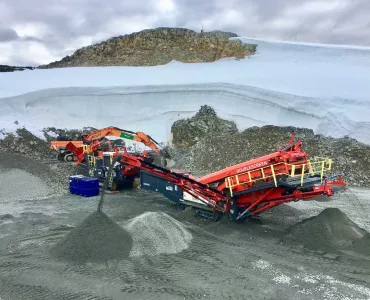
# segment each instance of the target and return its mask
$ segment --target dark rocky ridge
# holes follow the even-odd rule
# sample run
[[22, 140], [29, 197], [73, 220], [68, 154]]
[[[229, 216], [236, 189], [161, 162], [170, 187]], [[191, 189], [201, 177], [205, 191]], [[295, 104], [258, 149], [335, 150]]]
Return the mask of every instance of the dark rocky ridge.
[[255, 53], [256, 45], [245, 45], [239, 40], [228, 40], [232, 37], [237, 37], [236, 34], [227, 32], [217, 31], [198, 33], [192, 30], [181, 28], [170, 28], [160, 27], [160, 28], [144, 30], [130, 34], [111, 38], [106, 41], [79, 49], [70, 56], [66, 56], [62, 60], [39, 66], [40, 69], [49, 68], [54, 68], [84, 66], [153, 66], [166, 64], [174, 60], [186, 63], [205, 62], [212, 62], [225, 57], [233, 57], [240, 59]]
[[234, 122], [224, 120], [218, 117], [212, 108], [205, 104], [196, 116], [186, 120], [180, 120], [174, 123], [172, 127], [173, 141], [173, 154], [179, 168], [188, 170], [198, 175], [204, 175], [235, 164], [276, 151], [281, 146], [285, 145], [291, 137], [291, 131], [295, 131], [296, 138], [303, 141], [303, 150], [307, 152], [310, 157], [317, 156], [327, 156], [333, 159], [333, 172], [341, 174], [348, 183], [353, 186], [370, 186], [370, 170], [364, 166], [370, 165], [370, 146], [361, 143], [354, 139], [347, 137], [339, 138], [325, 137], [321, 135], [314, 134], [313, 130], [302, 128], [273, 126], [251, 127], [239, 133]]
[[25, 69], [31, 70], [35, 69], [35, 67], [31, 67], [29, 66], [25, 67], [15, 66], [4, 65], [0, 65], [0, 72], [7, 72], [22, 71], [27, 70]]

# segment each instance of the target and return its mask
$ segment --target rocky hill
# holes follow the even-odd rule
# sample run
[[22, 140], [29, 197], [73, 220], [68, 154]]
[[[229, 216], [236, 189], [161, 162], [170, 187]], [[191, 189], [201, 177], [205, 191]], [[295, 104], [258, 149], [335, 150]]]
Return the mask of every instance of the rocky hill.
[[252, 127], [239, 132], [234, 122], [220, 119], [211, 107], [204, 105], [193, 118], [176, 121], [172, 126], [173, 144], [173, 154], [177, 164], [176, 168], [185, 169], [191, 171], [196, 175], [204, 175], [235, 164], [276, 151], [281, 146], [285, 145], [291, 137], [291, 131], [295, 131], [296, 138], [303, 141], [303, 150], [307, 152], [310, 157], [317, 156], [326, 156], [333, 159], [333, 172], [342, 174], [347, 182], [352, 186], [370, 186], [370, 170], [364, 166], [370, 165], [370, 146], [361, 143], [356, 140], [346, 137], [337, 139], [314, 134], [313, 130], [302, 128], [270, 126]]
[[251, 55], [256, 51], [256, 45], [245, 45], [239, 40], [228, 40], [232, 37], [238, 37], [234, 33], [218, 31], [206, 32], [198, 33], [192, 30], [180, 28], [162, 28], [151, 29], [145, 30], [122, 36], [115, 37], [100, 43], [79, 49], [72, 55], [64, 57], [62, 60], [45, 65], [39, 66], [39, 68], [54, 68], [84, 66], [153, 66], [166, 64], [174, 60], [186, 63], [207, 62], [211, 62], [228, 57], [233, 57], [241, 59]]

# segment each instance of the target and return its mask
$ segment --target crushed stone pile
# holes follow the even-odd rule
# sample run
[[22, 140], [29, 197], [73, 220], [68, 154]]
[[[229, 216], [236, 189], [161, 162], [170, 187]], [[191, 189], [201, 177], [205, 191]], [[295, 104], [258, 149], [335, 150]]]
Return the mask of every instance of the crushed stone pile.
[[132, 246], [133, 241], [131, 235], [127, 231], [111, 220], [108, 216], [101, 212], [97, 211], [89, 216], [78, 226], [70, 232], [55, 245], [51, 250], [52, 255], [60, 259], [81, 263], [92, 262], [104, 262], [113, 259], [123, 259], [129, 256]]
[[302, 244], [311, 249], [337, 253], [341, 250], [351, 250], [358, 251], [364, 248], [364, 242], [366, 245], [367, 249], [370, 249], [370, 239], [365, 237], [369, 234], [352, 221], [343, 213], [337, 208], [325, 208], [319, 215], [306, 219], [292, 227], [287, 234], [286, 240], [293, 240]]
[[130, 255], [133, 257], [146, 255], [151, 256], [162, 254], [173, 254], [178, 253], [188, 248], [192, 239], [192, 234], [187, 230], [183, 224], [165, 213], [159, 212], [147, 212], [128, 221], [125, 225], [126, 230], [130, 232], [134, 241], [132, 250]]
[[53, 190], [40, 178], [28, 172], [24, 171], [20, 169], [13, 169], [3, 170], [0, 168], [1, 175], [0, 178], [0, 202], [3, 200], [9, 201], [22, 200], [32, 200], [49, 196], [53, 194]]
[[[7, 186], [3, 182], [6, 181], [19, 189], [19, 182], [22, 182], [22, 189], [26, 192], [31, 190], [39, 193], [40, 191], [51, 190], [52, 195], [67, 193], [69, 184], [68, 177], [77, 174], [79, 170], [72, 165], [67, 163], [59, 163], [55, 160], [45, 160], [33, 158], [33, 154], [37, 155], [37, 152], [24, 154], [14, 153], [6, 153], [6, 151], [0, 153], [0, 166], [1, 174], [3, 174], [1, 183], [3, 187]], [[14, 178], [16, 177], [14, 172], [27, 172], [27, 174], [19, 174], [19, 178]], [[35, 178], [38, 178], [44, 183], [40, 184], [35, 184]], [[32, 193], [30, 191], [28, 198], [32, 198]], [[47, 185], [46, 189], [43, 186]], [[5, 174], [7, 171], [11, 172]]]

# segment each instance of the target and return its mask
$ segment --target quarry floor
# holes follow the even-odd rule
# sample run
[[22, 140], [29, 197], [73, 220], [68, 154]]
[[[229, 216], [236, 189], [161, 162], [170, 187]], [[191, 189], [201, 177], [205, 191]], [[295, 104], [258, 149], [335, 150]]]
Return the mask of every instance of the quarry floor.
[[352, 253], [336, 254], [310, 250], [298, 244], [286, 242], [282, 240], [288, 228], [304, 219], [319, 214], [325, 207], [337, 207], [361, 227], [370, 232], [370, 189], [351, 189], [328, 202], [310, 201], [283, 205], [261, 215], [260, 219], [235, 224], [225, 218], [218, 222], [198, 218], [189, 210], [179, 212], [171, 202], [160, 195], [140, 190], [127, 191], [113, 195], [106, 195], [103, 211], [112, 220], [124, 228], [128, 228], [134, 239], [132, 255], [122, 260], [99, 263], [80, 264], [57, 260], [50, 255], [49, 249], [96, 210], [99, 197], [86, 198], [72, 195], [55, 195], [43, 179], [23, 170], [2, 168], [0, 182], [2, 188], [0, 192], [0, 300], [46, 299], [296, 299], [370, 299], [370, 256], [362, 256]]

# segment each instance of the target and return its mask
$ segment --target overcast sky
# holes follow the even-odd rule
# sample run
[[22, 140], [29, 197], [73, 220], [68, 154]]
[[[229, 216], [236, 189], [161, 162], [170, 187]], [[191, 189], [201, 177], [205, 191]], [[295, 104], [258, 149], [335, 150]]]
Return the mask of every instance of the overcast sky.
[[42, 0], [0, 0], [0, 64], [21, 65], [38, 65], [58, 60], [80, 48], [118, 35], [122, 35], [149, 28], [165, 27], [183, 27], [199, 31], [203, 25], [205, 31], [218, 30], [232, 31], [242, 36], [324, 43], [349, 44], [370, 46], [370, 0]]

